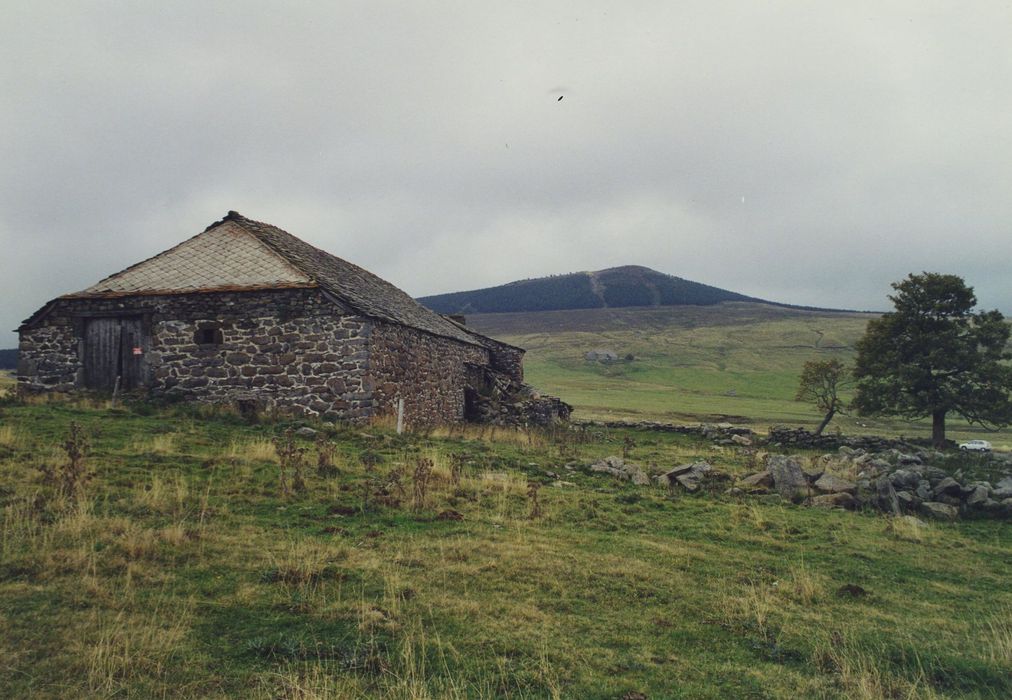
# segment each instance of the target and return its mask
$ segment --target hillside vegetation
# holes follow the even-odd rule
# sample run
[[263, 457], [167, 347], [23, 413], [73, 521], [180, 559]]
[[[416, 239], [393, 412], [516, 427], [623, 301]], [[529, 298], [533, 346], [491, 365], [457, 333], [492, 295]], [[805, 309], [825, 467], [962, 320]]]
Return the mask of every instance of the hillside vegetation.
[[423, 297], [417, 301], [439, 313], [450, 314], [496, 313], [620, 307], [638, 307], [684, 305], [709, 305], [732, 301], [762, 301], [741, 294], [665, 274], [640, 266], [625, 266], [593, 272], [581, 272], [543, 278], [523, 280], [491, 288]]
[[[290, 423], [245, 424], [230, 414], [195, 409], [74, 403], [18, 404], [0, 406], [0, 687], [6, 697], [354, 698], [1002, 698], [1012, 696], [1012, 533], [1007, 522], [973, 521], [909, 528], [876, 514], [818, 510], [709, 492], [687, 496], [587, 472], [586, 463], [626, 448], [634, 460], [659, 467], [700, 459], [739, 475], [762, 457], [681, 436], [608, 431], [520, 433], [476, 429], [398, 436], [387, 429], [318, 426], [320, 440], [294, 438], [305, 461], [306, 490], [284, 495], [279, 485], [280, 458], [273, 444]], [[69, 496], [43, 478], [70, 459], [63, 448], [73, 421], [79, 425], [84, 471], [93, 473], [80, 492]]]
[[11, 370], [16, 369], [18, 358], [18, 351], [15, 347], [14, 349], [0, 349], [0, 370]]
[[[601, 309], [534, 313], [469, 315], [466, 321], [475, 330], [526, 348], [525, 370], [528, 381], [545, 392], [561, 397], [575, 406], [577, 418], [687, 422], [727, 420], [762, 428], [781, 423], [814, 427], [823, 416], [812, 406], [794, 400], [802, 368], [806, 360], [836, 358], [851, 365], [856, 343], [872, 314], [809, 311], [752, 303], [727, 303], [708, 307]], [[924, 421], [915, 422], [838, 416], [829, 427], [846, 432], [917, 436], [930, 435], [930, 425]], [[1008, 430], [992, 434], [954, 420], [950, 427], [951, 438], [982, 437], [1012, 448]], [[586, 352], [597, 349], [613, 350], [621, 360], [608, 363], [584, 360]]]

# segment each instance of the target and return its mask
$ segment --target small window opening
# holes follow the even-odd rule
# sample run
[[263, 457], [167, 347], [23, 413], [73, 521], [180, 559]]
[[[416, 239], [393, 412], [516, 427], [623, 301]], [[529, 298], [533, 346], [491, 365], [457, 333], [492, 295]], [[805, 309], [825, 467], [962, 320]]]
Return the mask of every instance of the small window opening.
[[223, 335], [221, 329], [214, 327], [203, 327], [198, 329], [195, 334], [194, 341], [200, 345], [221, 345], [223, 342]]

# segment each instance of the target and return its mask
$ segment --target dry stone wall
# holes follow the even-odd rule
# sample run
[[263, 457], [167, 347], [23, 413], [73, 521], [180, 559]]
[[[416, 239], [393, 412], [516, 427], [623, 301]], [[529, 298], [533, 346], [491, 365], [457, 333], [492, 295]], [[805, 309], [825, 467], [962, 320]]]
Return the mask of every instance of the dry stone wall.
[[[357, 315], [317, 289], [280, 289], [259, 291], [201, 293], [56, 300], [42, 317], [21, 329], [20, 387], [26, 392], [67, 392], [85, 387], [84, 352], [89, 318], [141, 317], [147, 337], [141, 355], [141, 383], [154, 396], [179, 397], [214, 403], [234, 403], [253, 409], [285, 408], [330, 419], [363, 420], [378, 414], [395, 414], [398, 398], [403, 398], [409, 427], [465, 420], [465, 394], [470, 387], [473, 420], [510, 424], [546, 424], [568, 418], [569, 407], [555, 398], [535, 396], [522, 382], [522, 349], [489, 340], [487, 345], [473, 345], [407, 327]], [[478, 396], [489, 386], [488, 376], [504, 387], [493, 396]]]
[[515, 347], [489, 339], [487, 345], [490, 355], [490, 364], [493, 369], [509, 376], [511, 380], [517, 384], [523, 384], [523, 364], [524, 351]]
[[408, 425], [424, 425], [448, 422], [458, 422], [464, 419], [464, 390], [468, 383], [467, 364], [486, 365], [490, 362], [489, 351], [482, 347], [474, 346], [393, 324], [377, 323], [370, 334], [369, 378], [372, 386], [375, 410], [378, 415], [395, 413], [398, 399], [403, 397], [405, 404], [405, 419]]
[[66, 318], [65, 322], [35, 327], [22, 332], [19, 347], [18, 375], [20, 390], [31, 393], [56, 392], [69, 392], [74, 389], [81, 368], [78, 353], [78, 337], [70, 320]]
[[[118, 299], [60, 299], [40, 325], [22, 330], [20, 384], [25, 391], [67, 391], [82, 385], [81, 346], [86, 318], [97, 315], [147, 315], [150, 319], [151, 336], [144, 361], [148, 387], [153, 395], [182, 396], [208, 402], [246, 401], [260, 408], [289, 407], [305, 413], [354, 420], [370, 416], [373, 402], [365, 380], [368, 361], [368, 342], [373, 323], [368, 319], [346, 312], [316, 290], [278, 290], [266, 292], [242, 292], [133, 297]], [[212, 342], [198, 342], [201, 329]]]

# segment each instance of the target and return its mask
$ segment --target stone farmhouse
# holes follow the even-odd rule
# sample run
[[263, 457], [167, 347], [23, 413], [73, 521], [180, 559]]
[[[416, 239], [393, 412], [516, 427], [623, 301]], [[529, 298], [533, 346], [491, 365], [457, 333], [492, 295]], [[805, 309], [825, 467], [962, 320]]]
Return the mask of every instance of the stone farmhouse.
[[24, 392], [129, 392], [237, 405], [241, 410], [272, 409], [358, 422], [396, 411], [402, 399], [406, 423], [420, 425], [468, 420], [517, 424], [544, 424], [569, 417], [569, 407], [557, 399], [539, 396], [523, 383], [523, 350], [470, 331], [459, 319], [446, 318], [418, 304], [409, 295], [369, 272], [317, 248], [276, 227], [248, 219], [233, 211], [194, 237], [84, 289], [49, 302], [20, 326], [19, 389]]

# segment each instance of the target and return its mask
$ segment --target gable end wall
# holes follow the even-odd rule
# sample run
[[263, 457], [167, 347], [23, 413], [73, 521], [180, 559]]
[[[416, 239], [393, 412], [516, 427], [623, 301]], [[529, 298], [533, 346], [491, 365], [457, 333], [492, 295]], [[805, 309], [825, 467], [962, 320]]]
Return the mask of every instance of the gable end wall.
[[485, 365], [490, 363], [489, 351], [484, 348], [433, 335], [403, 326], [376, 322], [370, 337], [369, 380], [372, 390], [376, 415], [396, 415], [398, 397], [405, 400], [405, 423], [415, 426], [457, 422], [464, 420], [464, 390], [468, 382], [466, 363]]

